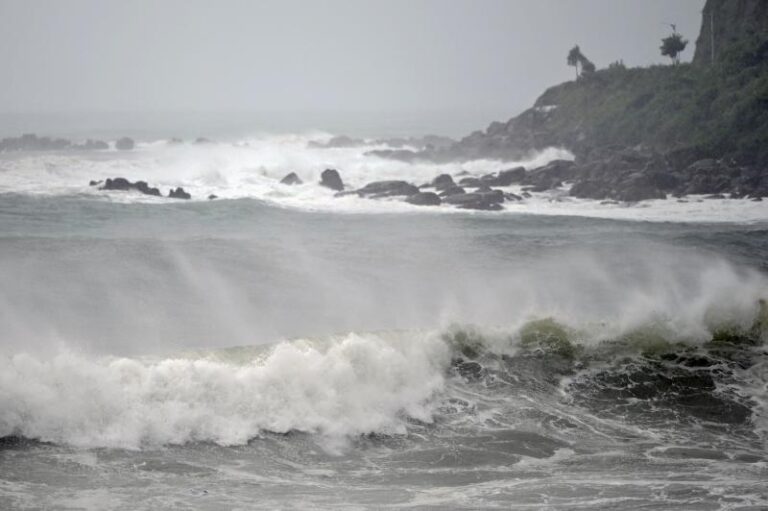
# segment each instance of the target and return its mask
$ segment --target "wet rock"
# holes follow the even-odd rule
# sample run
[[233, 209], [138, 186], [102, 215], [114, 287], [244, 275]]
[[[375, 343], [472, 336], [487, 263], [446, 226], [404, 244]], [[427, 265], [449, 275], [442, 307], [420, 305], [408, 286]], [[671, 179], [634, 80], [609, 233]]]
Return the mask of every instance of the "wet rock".
[[187, 193], [182, 187], [176, 187], [178, 188], [169, 190], [168, 198], [183, 199], [187, 200], [191, 198], [191, 194]]
[[344, 185], [340, 176], [337, 170], [333, 169], [327, 169], [322, 172], [321, 177], [320, 185], [331, 189], [337, 191], [344, 191]]
[[135, 145], [134, 140], [128, 137], [124, 137], [119, 139], [115, 143], [115, 148], [119, 150], [130, 150], [134, 149]]
[[394, 180], [388, 180], [369, 183], [355, 192], [361, 196], [369, 196], [376, 198], [399, 196], [409, 196], [419, 193], [418, 187], [404, 181]]
[[426, 206], [436, 206], [441, 204], [441, 199], [436, 193], [432, 192], [419, 192], [414, 194], [407, 197], [405, 201], [413, 205]]
[[440, 191], [457, 186], [456, 185], [452, 177], [448, 174], [442, 174], [434, 178], [430, 185]]
[[498, 190], [492, 190], [488, 191], [474, 192], [469, 193], [454, 195], [447, 197], [443, 199], [445, 203], [451, 204], [463, 209], [469, 209], [495, 211], [503, 209], [501, 205], [505, 199], [502, 191]]
[[109, 144], [103, 141], [98, 140], [94, 140], [88, 139], [86, 142], [80, 145], [76, 146], [77, 149], [82, 150], [88, 151], [101, 150], [105, 150], [109, 149]]
[[112, 179], [108, 178], [101, 190], [118, 190], [125, 191], [130, 190], [135, 188], [134, 184], [122, 177]]
[[303, 184], [303, 182], [295, 172], [291, 172], [281, 179], [280, 183], [287, 185], [296, 185]]
[[480, 179], [481, 178], [473, 177], [466, 177], [459, 180], [458, 184], [465, 187], [478, 187], [482, 185], [483, 184]]
[[142, 193], [146, 195], [161, 196], [159, 189], [154, 187], [150, 187], [147, 182], [143, 181], [137, 181], [134, 185], [135, 189]]
[[466, 193], [464, 188], [455, 184], [454, 186], [447, 188], [443, 189], [439, 194], [440, 197], [448, 197], [453, 195], [457, 195]]
[[509, 201], [522, 201], [523, 199], [524, 198], [516, 194], [508, 192], [509, 193], [504, 193], [504, 198]]
[[484, 176], [480, 179], [483, 183], [489, 186], [509, 186], [515, 183], [522, 182], [526, 176], [526, 171], [524, 167], [518, 167], [501, 171], [496, 174], [492, 174]]
[[[157, 196], [161, 196], [159, 189], [150, 186], [144, 181], [138, 181], [134, 183], [122, 177], [115, 178], [107, 178], [100, 190], [134, 191], [137, 191], [146, 195]], [[89, 183], [92, 187], [98, 185], [101, 181], [92, 181]]]
[[102, 184], [103, 182], [103, 180], [92, 180], [90, 181], [89, 182], [89, 186], [97, 186]]
[[218, 199], [218, 196], [214, 194], [210, 194], [208, 197], [208, 200], [213, 200]]
[[644, 174], [628, 178], [622, 189], [615, 194], [615, 198], [621, 201], [630, 202], [638, 202], [646, 200], [659, 199], [666, 199], [666, 194], [653, 185], [653, 184]]

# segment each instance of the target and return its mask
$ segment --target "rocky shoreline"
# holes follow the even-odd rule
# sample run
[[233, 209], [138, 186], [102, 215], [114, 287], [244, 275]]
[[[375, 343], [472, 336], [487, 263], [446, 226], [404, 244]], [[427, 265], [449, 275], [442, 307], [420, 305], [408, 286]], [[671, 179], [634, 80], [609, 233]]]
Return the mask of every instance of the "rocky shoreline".
[[[677, 171], [668, 158], [635, 150], [626, 150], [617, 152], [601, 153], [599, 158], [585, 161], [557, 160], [530, 170], [520, 166], [496, 172], [477, 175], [461, 172], [454, 175], [440, 174], [428, 183], [417, 184], [403, 180], [373, 181], [359, 188], [350, 189], [344, 182], [338, 169], [324, 169], [317, 185], [333, 190], [336, 197], [355, 196], [372, 200], [396, 198], [417, 206], [438, 206], [443, 204], [462, 209], [489, 211], [502, 211], [504, 203], [519, 203], [537, 193], [550, 192], [554, 198], [568, 197], [597, 200], [606, 203], [635, 203], [647, 200], [676, 199], [683, 202], [690, 195], [714, 199], [747, 199], [759, 201], [768, 196], [768, 178], [754, 168], [737, 166], [724, 160], [702, 159]], [[122, 176], [101, 181], [90, 181], [90, 185], [106, 191], [133, 191], [146, 195], [162, 197], [162, 192], [143, 181], [132, 182]], [[284, 186], [304, 185], [305, 181], [295, 172], [290, 172], [278, 182]], [[168, 191], [167, 198], [192, 199], [191, 194], [179, 187]], [[208, 195], [209, 200], [216, 199], [216, 195]], [[510, 191], [509, 187], [515, 187], [516, 194]]]
[[[573, 162], [559, 161], [515, 176], [512, 183], [531, 187], [529, 191], [538, 192], [560, 188], [566, 184], [571, 185], [569, 193], [572, 197], [625, 202], [637, 202], [650, 199], [681, 198], [687, 195], [715, 195], [724, 198], [744, 198], [760, 200], [768, 196], [768, 175], [761, 166], [740, 164], [728, 158], [707, 158], [690, 151], [662, 153], [640, 148], [623, 148], [609, 149], [601, 148], [577, 154]], [[412, 162], [443, 162], [468, 160], [455, 155], [448, 157], [444, 152], [438, 157], [432, 151], [377, 150], [368, 154]], [[525, 153], [517, 152], [516, 157], [522, 159]], [[488, 185], [505, 186], [489, 181]]]

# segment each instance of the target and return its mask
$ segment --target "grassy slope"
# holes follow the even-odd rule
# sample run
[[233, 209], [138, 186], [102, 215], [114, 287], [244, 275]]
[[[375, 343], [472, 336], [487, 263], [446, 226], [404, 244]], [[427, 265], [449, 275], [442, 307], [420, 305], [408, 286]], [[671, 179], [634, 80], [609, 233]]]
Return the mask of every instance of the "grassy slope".
[[678, 65], [628, 69], [616, 68], [601, 70], [576, 82], [569, 82], [549, 89], [537, 101], [536, 106], [555, 105], [559, 106], [536, 129], [554, 133], [568, 145], [582, 144], [589, 146], [632, 146], [641, 144], [664, 151], [694, 147], [699, 154], [714, 157], [730, 156], [747, 163], [768, 164], [768, 41], [750, 36], [734, 47], [713, 66]]

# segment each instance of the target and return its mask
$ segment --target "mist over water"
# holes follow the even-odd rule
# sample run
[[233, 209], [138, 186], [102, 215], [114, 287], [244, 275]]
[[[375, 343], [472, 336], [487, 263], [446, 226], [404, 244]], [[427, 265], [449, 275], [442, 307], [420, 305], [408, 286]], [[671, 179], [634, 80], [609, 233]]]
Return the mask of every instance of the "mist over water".
[[[365, 154], [384, 145], [371, 139], [364, 146], [323, 149], [308, 143], [330, 139], [330, 133], [244, 136], [224, 143], [169, 145], [163, 138], [145, 139], [132, 151], [9, 153], [0, 155], [0, 470], [4, 479], [0, 502], [8, 507], [153, 508], [176, 505], [217, 509], [253, 505], [253, 483], [258, 487], [261, 509], [283, 507], [287, 494], [306, 493], [320, 510], [346, 505], [473, 509], [521, 499], [535, 508], [545, 505], [542, 494], [604, 510], [626, 501], [648, 504], [648, 488], [657, 490], [660, 510], [673, 498], [684, 508], [706, 508], [721, 495], [747, 506], [765, 506], [766, 378], [765, 350], [757, 345], [730, 355], [710, 343], [717, 331], [753, 332], [767, 290], [765, 205], [737, 200], [652, 201], [626, 206], [571, 199], [559, 192], [538, 193], [499, 212], [467, 212], [444, 206], [423, 209], [398, 200], [339, 197], [317, 184], [324, 168], [337, 168], [351, 189], [379, 179], [402, 179], [421, 184], [441, 173], [479, 175], [520, 165], [531, 169], [571, 154], [555, 147], [518, 162], [474, 161], [444, 165], [388, 161]], [[165, 189], [182, 186], [194, 196], [189, 202], [100, 189], [87, 182], [121, 176]], [[291, 187], [278, 182], [289, 171], [298, 173], [305, 183]], [[632, 471], [615, 478], [617, 460], [631, 460]], [[685, 483], [659, 479], [659, 470], [675, 472]], [[147, 488], [139, 496], [128, 488], [137, 483]], [[654, 349], [679, 358], [657, 359]]]

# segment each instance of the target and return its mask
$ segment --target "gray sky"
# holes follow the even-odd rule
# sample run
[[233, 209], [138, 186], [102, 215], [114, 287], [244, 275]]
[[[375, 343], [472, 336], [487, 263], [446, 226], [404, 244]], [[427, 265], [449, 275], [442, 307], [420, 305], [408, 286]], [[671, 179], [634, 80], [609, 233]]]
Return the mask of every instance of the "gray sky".
[[629, 66], [663, 62], [659, 52], [660, 39], [670, 31], [664, 22], [676, 22], [679, 29], [691, 42], [683, 57], [691, 60], [704, 0], [273, 0], [70, 0], [0, 0], [0, 111], [160, 111], [175, 110], [220, 111], [238, 110], [345, 111], [517, 111], [527, 106], [548, 86], [573, 78], [573, 70], [565, 65], [566, 52], [576, 43], [600, 68], [620, 58]]

